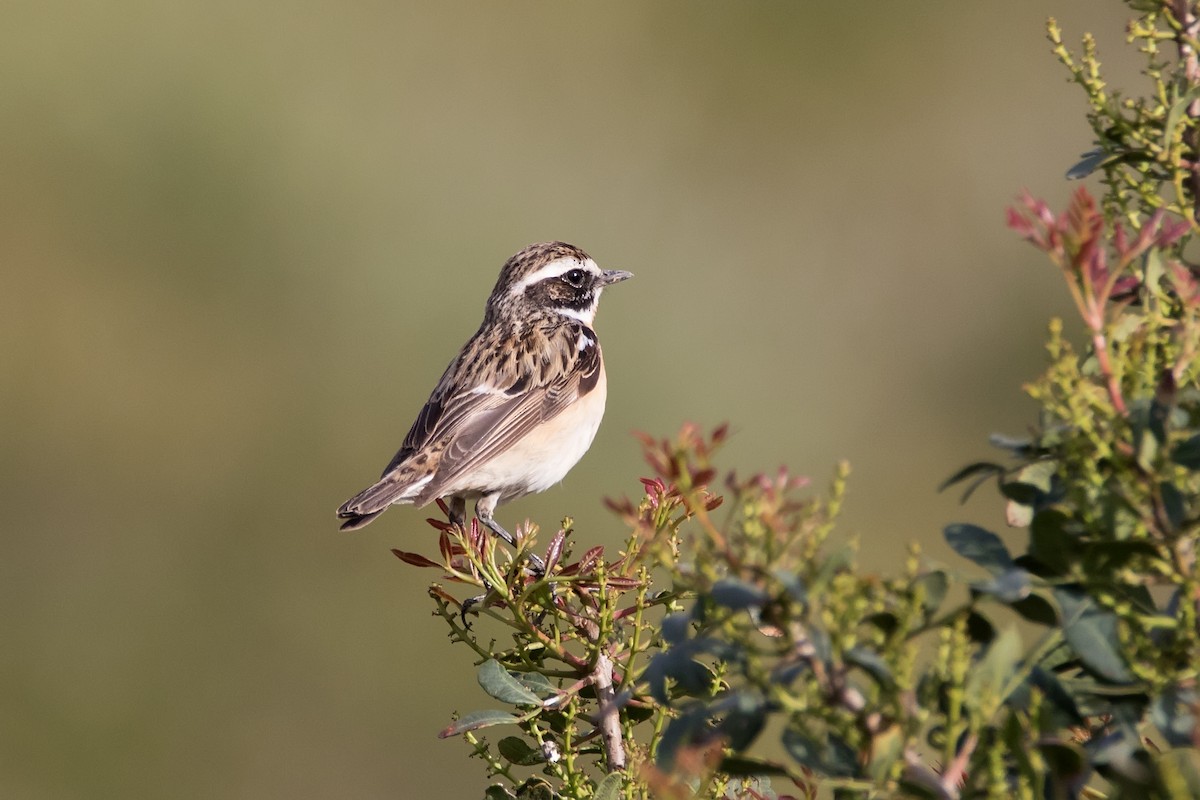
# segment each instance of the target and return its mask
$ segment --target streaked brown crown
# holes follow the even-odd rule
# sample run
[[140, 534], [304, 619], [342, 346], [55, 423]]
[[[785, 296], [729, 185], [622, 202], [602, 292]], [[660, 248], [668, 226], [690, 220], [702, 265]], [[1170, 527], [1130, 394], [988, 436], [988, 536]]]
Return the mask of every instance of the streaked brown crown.
[[576, 246], [560, 241], [531, 244], [509, 258], [502, 268], [497, 282], [492, 293], [492, 298], [504, 293], [518, 281], [557, 260], [565, 258], [572, 258], [582, 262], [589, 259], [588, 254]]
[[[527, 318], [530, 314], [559, 309], [577, 310], [594, 308], [598, 291], [596, 284], [601, 275], [588, 255], [579, 248], [564, 242], [533, 243], [508, 259], [487, 302], [487, 317], [493, 319], [509, 316]], [[566, 260], [567, 275], [549, 275], [530, 281], [529, 279], [548, 266]], [[518, 288], [523, 282], [528, 282], [523, 291]], [[578, 265], [579, 269], [567, 269], [573, 265]]]

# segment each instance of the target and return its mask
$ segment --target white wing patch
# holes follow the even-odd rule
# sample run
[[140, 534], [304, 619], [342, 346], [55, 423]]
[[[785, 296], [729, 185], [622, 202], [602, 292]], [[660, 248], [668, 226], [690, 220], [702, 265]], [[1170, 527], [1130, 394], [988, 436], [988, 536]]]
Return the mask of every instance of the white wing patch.
[[588, 348], [595, 345], [596, 341], [585, 332], [581, 332], [577, 342], [577, 347], [580, 352], [584, 351]]
[[410, 499], [419, 494], [421, 489], [432, 480], [434, 474], [430, 474], [407, 487], [401, 495], [397, 499], [397, 501]]

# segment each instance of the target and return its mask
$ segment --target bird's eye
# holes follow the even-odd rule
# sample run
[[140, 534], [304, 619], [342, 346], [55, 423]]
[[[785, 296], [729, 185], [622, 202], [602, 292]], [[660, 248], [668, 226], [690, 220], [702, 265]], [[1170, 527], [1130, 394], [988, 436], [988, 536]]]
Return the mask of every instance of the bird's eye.
[[572, 269], [563, 274], [563, 279], [572, 286], [576, 288], [580, 288], [583, 285], [585, 277], [585, 272], [581, 269]]

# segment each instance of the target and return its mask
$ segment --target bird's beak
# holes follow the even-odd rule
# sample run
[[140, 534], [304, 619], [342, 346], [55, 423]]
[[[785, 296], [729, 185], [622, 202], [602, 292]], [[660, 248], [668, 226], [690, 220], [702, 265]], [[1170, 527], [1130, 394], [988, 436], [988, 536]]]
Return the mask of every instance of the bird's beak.
[[633, 277], [633, 273], [621, 270], [605, 270], [597, 283], [601, 287], [620, 282]]

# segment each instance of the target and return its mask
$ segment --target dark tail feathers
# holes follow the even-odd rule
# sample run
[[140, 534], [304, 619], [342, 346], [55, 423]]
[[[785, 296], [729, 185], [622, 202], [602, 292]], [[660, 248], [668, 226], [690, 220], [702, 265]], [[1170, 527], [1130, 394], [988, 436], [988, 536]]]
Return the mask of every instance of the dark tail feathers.
[[367, 525], [394, 503], [412, 502], [412, 498], [404, 496], [412, 491], [410, 487], [395, 480], [385, 478], [351, 498], [338, 509], [337, 516], [345, 520], [340, 529], [344, 531], [351, 531], [359, 529]]

